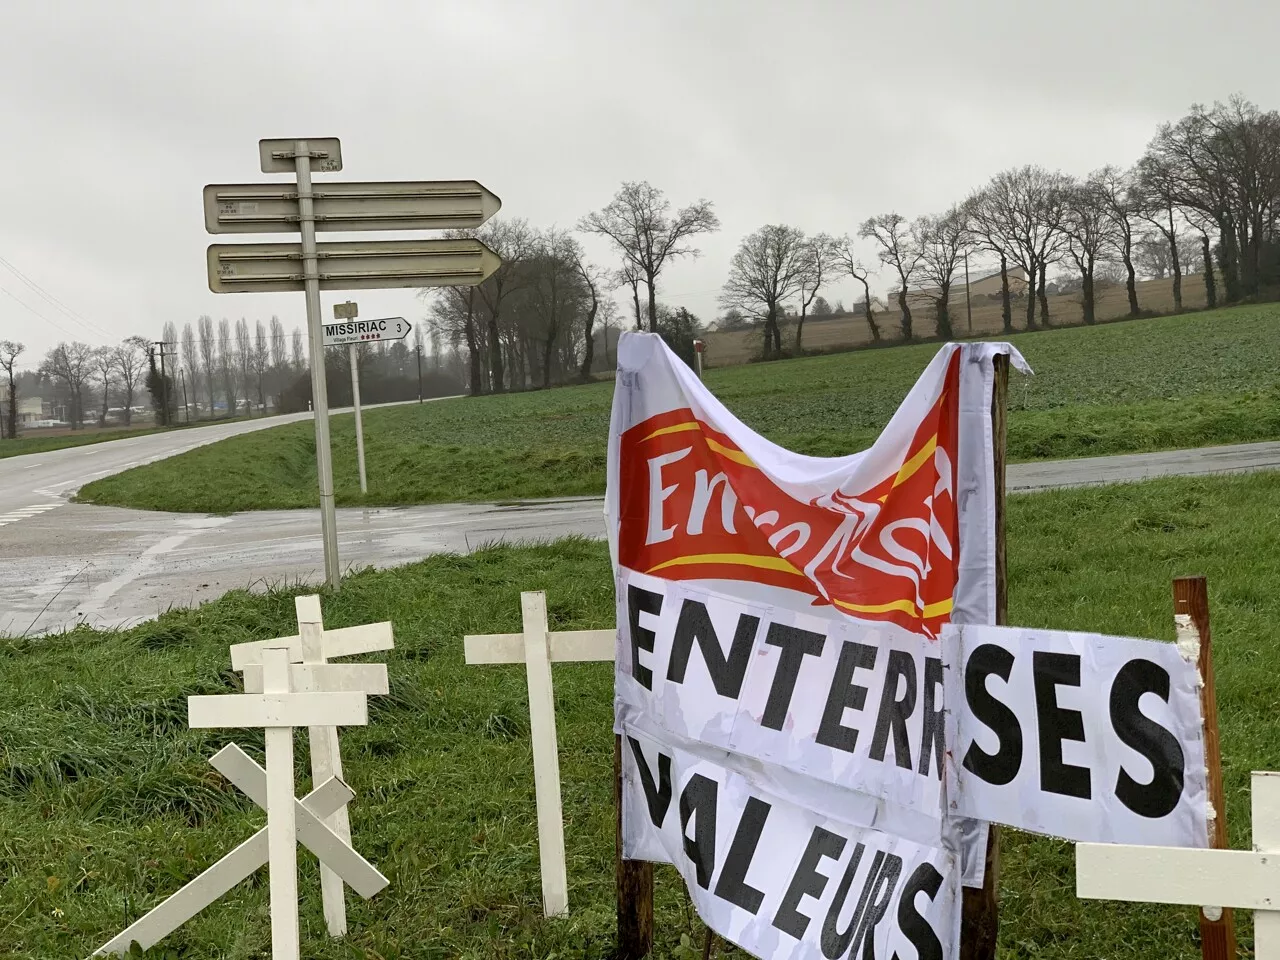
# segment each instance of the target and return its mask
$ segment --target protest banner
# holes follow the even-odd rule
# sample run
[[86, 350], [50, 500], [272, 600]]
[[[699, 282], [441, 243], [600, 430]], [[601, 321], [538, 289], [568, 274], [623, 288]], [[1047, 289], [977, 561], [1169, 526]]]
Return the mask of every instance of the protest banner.
[[[942, 883], [959, 883], [955, 859], [967, 860], [967, 881], [980, 884], [986, 831], [948, 821], [942, 805], [933, 739], [926, 742], [926, 696], [937, 710], [938, 637], [945, 623], [992, 623], [996, 613], [995, 478], [991, 415], [996, 358], [1007, 356], [1024, 371], [1023, 359], [1007, 344], [950, 344], [940, 349], [871, 449], [845, 457], [818, 458], [794, 454], [757, 435], [730, 413], [654, 335], [627, 334], [620, 338], [610, 441], [606, 513], [618, 591], [618, 630], [615, 732], [621, 739], [646, 737], [667, 752], [681, 748], [730, 777], [728, 758], [750, 759], [770, 780], [790, 783], [796, 808], [813, 814], [830, 790], [838, 790], [864, 823], [844, 823], [852, 830], [892, 821], [904, 831], [893, 843], [921, 843], [947, 859]], [[645, 822], [627, 797], [636, 796], [638, 769], [623, 758], [623, 857], [640, 856], [689, 870], [686, 847], [644, 842]], [[694, 898], [710, 927], [733, 941], [742, 932], [723, 913]], [[773, 875], [794, 865], [766, 861], [762, 869]], [[957, 937], [948, 935], [942, 953], [954, 956]], [[912, 835], [927, 820], [929, 844]]]
[[1205, 759], [1197, 668], [1171, 643], [1082, 633], [965, 624], [946, 628], [942, 645], [947, 705], [947, 798], [952, 812], [1079, 841], [1190, 847], [1208, 847]]

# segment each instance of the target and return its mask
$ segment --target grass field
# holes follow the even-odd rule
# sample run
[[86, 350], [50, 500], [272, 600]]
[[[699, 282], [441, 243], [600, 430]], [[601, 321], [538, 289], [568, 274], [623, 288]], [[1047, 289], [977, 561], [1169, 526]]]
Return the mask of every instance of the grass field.
[[60, 432], [42, 431], [12, 439], [0, 440], [0, 459], [23, 455], [94, 444], [122, 439], [140, 437], [172, 429], [177, 430], [193, 427], [235, 422], [253, 418], [245, 416], [239, 416], [212, 420], [196, 421], [190, 424], [178, 424], [172, 427], [142, 426], [125, 428], [85, 426], [80, 431], [71, 431], [63, 427]]
[[[317, 960], [414, 960], [608, 957], [613, 933], [611, 670], [604, 664], [563, 665], [555, 670], [572, 916], [559, 922], [542, 919], [525, 679], [519, 667], [466, 667], [461, 656], [463, 633], [518, 630], [520, 589], [546, 589], [553, 629], [611, 626], [612, 586], [604, 544], [568, 542], [531, 549], [504, 548], [354, 576], [323, 603], [331, 627], [390, 618], [396, 627], [391, 696], [377, 701], [370, 726], [343, 732], [345, 772], [359, 795], [351, 811], [356, 843], [391, 879], [391, 887], [369, 903], [350, 897], [351, 935], [341, 944], [324, 937], [314, 862], [304, 858], [304, 955]], [[187, 730], [185, 696], [233, 690], [227, 644], [293, 632], [290, 594], [234, 595], [118, 634], [79, 630], [61, 637], [0, 643], [0, 954], [20, 960], [81, 957], [251, 833], [263, 819], [204, 762], [232, 733]], [[1009, 504], [1010, 618], [1014, 623], [1172, 639], [1170, 577], [1203, 571], [1210, 585], [1230, 829], [1234, 847], [1249, 847], [1249, 770], [1280, 770], [1276, 676], [1280, 671], [1280, 474], [1185, 479], [1015, 497]], [[1076, 901], [1069, 843], [1005, 833], [1001, 958], [1166, 960], [1199, 957], [1195, 910]], [[171, 938], [173, 957], [242, 960], [266, 956], [269, 940], [266, 879], [261, 874]], [[657, 894], [658, 958], [671, 958], [688, 922], [674, 873], [660, 868]], [[233, 739], [260, 756], [262, 736], [236, 732]], [[1244, 945], [1252, 941], [1247, 917], [1239, 918]]]
[[[1037, 373], [1032, 379], [1015, 376], [1011, 384], [1010, 453], [1014, 460], [1063, 458], [1280, 438], [1280, 304], [1017, 335], [1013, 339]], [[368, 411], [365, 432], [370, 493], [360, 496], [351, 416], [334, 417], [332, 435], [337, 502], [391, 505], [599, 494], [604, 488], [611, 382], [575, 388]], [[707, 385], [751, 426], [791, 449], [818, 455], [845, 454], [865, 447], [877, 434], [938, 348], [932, 344], [708, 370]], [[317, 501], [312, 426], [300, 423], [229, 440], [95, 482], [81, 490], [81, 499], [97, 503], [165, 510], [222, 512], [315, 505]]]

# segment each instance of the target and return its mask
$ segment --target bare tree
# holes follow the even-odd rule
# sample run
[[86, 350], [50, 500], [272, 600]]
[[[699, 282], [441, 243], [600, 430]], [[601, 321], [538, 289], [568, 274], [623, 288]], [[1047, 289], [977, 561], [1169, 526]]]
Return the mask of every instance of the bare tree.
[[200, 361], [195, 336], [192, 326], [188, 321], [183, 327], [181, 343], [181, 361], [187, 377], [190, 382], [190, 388], [198, 410]]
[[476, 235], [502, 258], [502, 264], [478, 289], [488, 313], [488, 331], [491, 390], [496, 393], [505, 391], [504, 366], [500, 326], [504, 300], [522, 286], [528, 277], [522, 269], [524, 261], [533, 250], [535, 236], [525, 219], [490, 220]]
[[634, 266], [647, 287], [649, 330], [657, 330], [656, 282], [667, 262], [684, 257], [698, 257], [699, 251], [689, 243], [691, 237], [717, 231], [721, 225], [710, 201], [702, 199], [673, 213], [664, 193], [647, 182], [624, 182], [612, 201], [601, 210], [588, 215], [579, 222], [579, 230], [609, 238], [618, 249], [624, 262]]
[[799, 291], [807, 275], [806, 238], [800, 229], [784, 225], [766, 225], [745, 238], [731, 261], [729, 273], [720, 297], [720, 304], [727, 309], [737, 309], [764, 320], [764, 359], [776, 358], [781, 355], [781, 334], [778, 319], [781, 305]]
[[235, 374], [236, 366], [235, 350], [231, 324], [227, 318], [219, 320], [218, 335], [216, 342], [220, 377], [222, 382], [227, 411], [227, 416], [234, 416], [238, 406], [238, 399]]
[[1134, 224], [1140, 202], [1134, 172], [1120, 169], [1109, 165], [1091, 174], [1089, 178], [1110, 216], [1116, 236], [1116, 251], [1119, 255], [1125, 271], [1125, 282], [1130, 316], [1136, 316], [1140, 311], [1136, 287], [1136, 273], [1133, 262]]
[[1000, 260], [1002, 328], [1006, 334], [1013, 330], [1010, 286], [1008, 268], [1014, 246], [1004, 231], [1004, 219], [1000, 214], [1000, 207], [994, 192], [988, 187], [971, 195], [963, 204], [967, 231], [976, 247], [996, 255]]
[[625, 261], [623, 266], [613, 273], [614, 286], [618, 288], [629, 285], [633, 304], [635, 329], [643, 331], [643, 325], [639, 295], [639, 287], [642, 279], [635, 265]]
[[246, 318], [242, 318], [236, 322], [235, 333], [235, 346], [234, 359], [236, 366], [241, 395], [245, 398], [246, 413], [250, 412], [251, 406], [250, 399], [251, 373], [254, 366], [254, 348]]
[[[865, 315], [874, 344], [881, 341], [881, 333], [875, 320], [872, 299], [869, 286], [870, 271], [861, 260], [854, 255], [849, 237], [840, 237], [837, 256], [840, 273], [860, 283], [864, 291]], [[838, 307], [837, 312], [841, 312]]]
[[1157, 156], [1149, 153], [1140, 160], [1138, 166], [1138, 180], [1141, 199], [1136, 215], [1153, 226], [1163, 238], [1169, 249], [1167, 263], [1172, 279], [1172, 293], [1175, 313], [1183, 310], [1181, 282], [1182, 276], [1178, 243], [1179, 227], [1177, 222], [1179, 187], [1173, 170], [1162, 162]]
[[860, 227], [859, 236], [876, 242], [879, 247], [878, 256], [882, 263], [893, 268], [897, 272], [900, 282], [898, 300], [901, 312], [901, 331], [904, 340], [911, 340], [913, 336], [913, 320], [907, 297], [910, 282], [920, 263], [921, 253], [913, 244], [909, 226], [905, 218], [895, 212], [867, 219]]
[[208, 401], [208, 416], [213, 417], [214, 404], [215, 361], [218, 353], [212, 318], [208, 315], [203, 315], [198, 318], [198, 331], [201, 362], [205, 379]]
[[109, 408], [111, 386], [115, 379], [115, 363], [114, 352], [110, 347], [96, 347], [92, 352], [92, 358], [91, 362], [92, 374], [101, 386], [101, 396], [102, 402], [98, 422], [100, 427], [105, 426], [108, 414]]
[[84, 385], [92, 375], [94, 363], [94, 348], [84, 342], [74, 341], [70, 343], [62, 342], [50, 350], [40, 368], [41, 373], [62, 382], [67, 391], [70, 404], [69, 416], [73, 430], [81, 428], [84, 418]]
[[579, 249], [575, 265], [587, 295], [587, 301], [583, 313], [584, 351], [582, 363], [579, 371], [581, 379], [585, 380], [589, 379], [594, 360], [594, 325], [600, 309], [600, 290], [602, 283], [599, 270], [586, 262]]
[[270, 366], [271, 354], [266, 328], [261, 320], [257, 320], [255, 326], [255, 340], [253, 348], [251, 365], [257, 380], [258, 401], [260, 410], [265, 411], [266, 404], [265, 381], [266, 375]]
[[1159, 230], [1149, 230], [1136, 238], [1134, 245], [1134, 254], [1135, 266], [1140, 274], [1151, 279], [1161, 280], [1171, 275], [1170, 248], [1166, 239]]
[[819, 292], [825, 284], [835, 278], [840, 272], [842, 240], [825, 233], [819, 233], [808, 239], [801, 254], [803, 270], [799, 294], [800, 313], [796, 326], [795, 351], [798, 356], [803, 352], [802, 339], [804, 323], [810, 308], [819, 298]]
[[294, 372], [300, 373], [306, 370], [308, 366], [307, 355], [302, 330], [296, 326], [292, 329], [291, 338], [291, 362]]
[[936, 334], [940, 339], [949, 340], [954, 336], [950, 316], [950, 294], [955, 277], [969, 243], [965, 212], [959, 207], [952, 207], [940, 216], [919, 218], [911, 228], [911, 247], [919, 253], [919, 274], [922, 280], [932, 285], [935, 308]]
[[542, 343], [541, 380], [544, 389], [551, 385], [552, 368], [558, 341], [565, 323], [574, 313], [582, 298], [581, 274], [579, 268], [583, 252], [578, 243], [564, 231], [553, 228], [537, 239], [529, 264], [533, 273], [531, 281], [531, 304]]
[[284, 368], [287, 364], [287, 349], [285, 332], [282, 324], [277, 315], [272, 315], [270, 323], [270, 338], [271, 366], [278, 371]]
[[25, 345], [19, 342], [8, 340], [0, 340], [0, 369], [3, 369], [7, 377], [7, 434], [10, 439], [16, 439], [18, 422], [16, 373], [15, 372], [17, 358], [25, 351]]
[[1096, 322], [1095, 299], [1095, 270], [1100, 261], [1106, 260], [1111, 253], [1126, 246], [1125, 232], [1119, 225], [1113, 211], [1110, 186], [1107, 181], [1091, 177], [1087, 182], [1069, 185], [1064, 192], [1065, 202], [1063, 228], [1068, 240], [1067, 251], [1081, 278], [1083, 322], [1090, 325]]
[[982, 191], [977, 208], [984, 228], [983, 235], [998, 238], [994, 246], [1023, 268], [1028, 284], [1027, 329], [1036, 329], [1035, 309], [1039, 297], [1042, 322], [1049, 320], [1045, 279], [1048, 265], [1057, 261], [1065, 250], [1066, 239], [1062, 229], [1065, 177], [1036, 166], [1025, 166], [998, 174]]
[[143, 336], [130, 336], [112, 351], [112, 359], [121, 386], [125, 425], [131, 425], [132, 411], [138, 387], [144, 376], [144, 371], [147, 367], [147, 355], [151, 345]]

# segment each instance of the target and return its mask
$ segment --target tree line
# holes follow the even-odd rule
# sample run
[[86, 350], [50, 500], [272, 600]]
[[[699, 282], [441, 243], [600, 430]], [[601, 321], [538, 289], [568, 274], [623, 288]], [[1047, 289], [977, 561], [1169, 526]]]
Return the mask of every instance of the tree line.
[[[1130, 316], [1141, 315], [1137, 277], [1171, 277], [1174, 311], [1182, 311], [1182, 277], [1203, 271], [1208, 307], [1263, 297], [1280, 283], [1280, 114], [1238, 97], [1211, 107], [1193, 106], [1184, 118], [1161, 125], [1142, 156], [1130, 167], [1106, 166], [1082, 178], [1030, 164], [1001, 172], [941, 213], [909, 218], [895, 211], [864, 218], [851, 236], [813, 233], [785, 224], [766, 224], [744, 238], [732, 258], [719, 299], [722, 329], [749, 325], [760, 333], [764, 359], [802, 352], [805, 319], [831, 311], [821, 291], [848, 278], [862, 286], [857, 312], [865, 318], [873, 342], [885, 336], [871, 288], [878, 265], [891, 275], [899, 335], [908, 341], [919, 336], [912, 304], [927, 300], [936, 338], [953, 338], [952, 296], [969, 255], [999, 265], [1002, 328], [1012, 332], [1017, 300], [1028, 330], [1051, 323], [1048, 295], [1053, 291], [1077, 293], [1085, 324], [1094, 324], [1100, 284], [1124, 284]], [[587, 264], [577, 238], [564, 229], [539, 230], [522, 220], [492, 221], [479, 230], [455, 234], [478, 237], [504, 258], [500, 270], [479, 286], [432, 290], [431, 328], [457, 359], [473, 394], [532, 388], [588, 377], [600, 364], [602, 334], [607, 368], [608, 325], [619, 319], [612, 294], [620, 290], [630, 304], [634, 328], [658, 332], [687, 356], [703, 324], [688, 311], [659, 302], [659, 279], [670, 262], [699, 256], [697, 239], [721, 227], [712, 202], [703, 198], [676, 209], [662, 191], [646, 182], [625, 182], [608, 204], [578, 221], [575, 232], [604, 238], [619, 257], [614, 269]], [[1025, 296], [1010, 287], [1013, 271], [1020, 271], [1027, 284]], [[783, 344], [783, 324], [790, 326], [791, 343]]]

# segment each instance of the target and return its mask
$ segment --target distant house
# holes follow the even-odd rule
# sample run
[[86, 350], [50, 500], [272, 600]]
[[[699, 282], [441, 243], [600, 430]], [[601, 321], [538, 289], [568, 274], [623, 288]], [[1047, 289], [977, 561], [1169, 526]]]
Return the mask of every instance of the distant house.
[[47, 419], [44, 409], [44, 403], [40, 397], [18, 397], [18, 421], [22, 424], [28, 424]]
[[[974, 301], [989, 297], [999, 298], [1001, 291], [1001, 274], [997, 271], [980, 277], [970, 279], [969, 296]], [[937, 288], [929, 287], [908, 290], [907, 297], [908, 305], [913, 311], [928, 309], [933, 306], [937, 297]], [[1007, 270], [1008, 279], [1011, 296], [1015, 298], [1025, 294], [1027, 286], [1025, 271], [1020, 267], [1011, 266]], [[952, 304], [964, 304], [966, 290], [961, 269], [951, 287], [950, 300]], [[892, 310], [898, 308], [897, 289], [891, 289], [885, 296]]]

